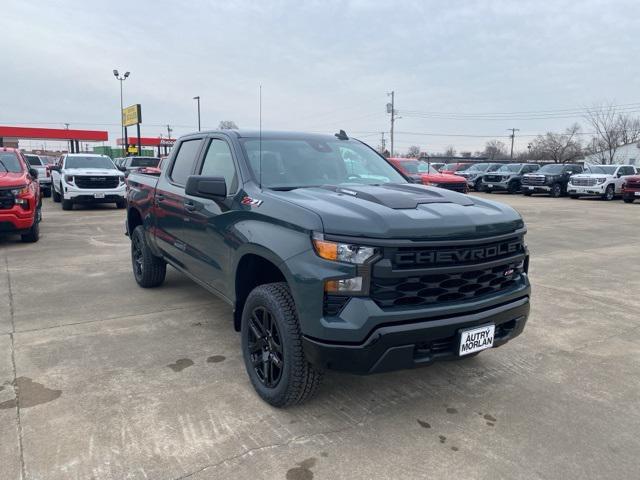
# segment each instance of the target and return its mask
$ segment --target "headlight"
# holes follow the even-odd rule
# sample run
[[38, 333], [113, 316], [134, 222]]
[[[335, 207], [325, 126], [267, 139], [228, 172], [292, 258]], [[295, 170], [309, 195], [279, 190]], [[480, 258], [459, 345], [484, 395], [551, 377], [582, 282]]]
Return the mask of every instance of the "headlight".
[[345, 279], [331, 280], [325, 281], [324, 291], [328, 294], [362, 294], [363, 288], [363, 276], [359, 276]]
[[345, 262], [358, 265], [362, 265], [376, 254], [376, 249], [371, 247], [328, 241], [324, 239], [322, 234], [314, 234], [313, 239], [313, 244], [316, 252], [320, 257], [328, 260]]
[[597, 178], [597, 182], [598, 184], [602, 184], [606, 182], [607, 179], [605, 178]]
[[477, 177], [478, 175], [479, 174], [475, 174], [469, 173], [471, 174], [467, 174], [466, 177], [467, 179], [471, 180]]
[[12, 189], [10, 191], [14, 196], [19, 197], [17, 196], [25, 195], [29, 193], [29, 188], [26, 186], [22, 186], [24, 187], [20, 187]]
[[120, 184], [124, 184], [125, 182], [125, 177], [123, 176], [119, 176], [119, 182]]
[[65, 175], [64, 178], [66, 183], [73, 183], [74, 179], [73, 175]]

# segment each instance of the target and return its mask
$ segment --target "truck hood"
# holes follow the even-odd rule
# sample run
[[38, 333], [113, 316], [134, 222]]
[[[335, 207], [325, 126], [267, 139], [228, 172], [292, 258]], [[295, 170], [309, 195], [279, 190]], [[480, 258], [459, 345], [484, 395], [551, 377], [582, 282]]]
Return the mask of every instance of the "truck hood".
[[578, 178], [576, 179], [585, 178], [606, 178], [608, 179], [616, 177], [614, 175], [599, 173], [582, 173], [584, 174], [580, 174], [572, 175], [571, 178]]
[[519, 214], [509, 206], [443, 189], [412, 184], [387, 184], [378, 186], [359, 185], [340, 187], [324, 187], [302, 188], [290, 191], [268, 191], [268, 195], [303, 207], [316, 213], [323, 223], [324, 233], [357, 237], [414, 239], [461, 238], [481, 237], [510, 232], [523, 227], [523, 222]]
[[65, 169], [64, 173], [68, 175], [85, 175], [106, 176], [110, 176], [123, 175], [120, 171], [116, 169], [86, 169], [82, 168], [80, 169]]
[[12, 172], [0, 171], [0, 188], [10, 188], [18, 186], [23, 186], [27, 183], [26, 174], [23, 172]]
[[465, 178], [457, 175], [445, 174], [440, 173], [438, 174], [426, 174], [421, 174], [422, 180], [434, 183], [465, 183]]

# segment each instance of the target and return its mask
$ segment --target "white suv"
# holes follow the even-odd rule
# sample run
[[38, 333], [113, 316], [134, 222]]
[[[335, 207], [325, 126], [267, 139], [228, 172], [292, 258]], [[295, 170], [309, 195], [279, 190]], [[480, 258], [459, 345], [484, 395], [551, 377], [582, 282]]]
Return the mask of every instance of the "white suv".
[[62, 156], [58, 164], [51, 167], [52, 181], [52, 194], [54, 202], [62, 202], [62, 210], [71, 210], [74, 203], [115, 203], [118, 208], [124, 208], [126, 204], [126, 189], [124, 175], [117, 169], [112, 161], [107, 155], [84, 154], [67, 154]]
[[621, 189], [625, 180], [624, 176], [635, 175], [636, 171], [635, 167], [628, 165], [590, 165], [587, 172], [571, 176], [567, 188], [567, 192], [571, 198], [577, 199], [581, 196], [599, 196], [605, 200], [612, 200], [617, 196], [622, 194]]

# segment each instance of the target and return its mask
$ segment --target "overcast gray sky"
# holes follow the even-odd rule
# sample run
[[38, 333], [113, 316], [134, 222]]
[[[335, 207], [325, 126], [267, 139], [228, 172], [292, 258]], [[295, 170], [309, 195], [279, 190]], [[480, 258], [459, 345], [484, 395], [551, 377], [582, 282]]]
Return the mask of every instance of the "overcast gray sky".
[[[181, 1], [3, 0], [0, 40], [0, 124], [4, 124], [71, 123], [71, 127], [106, 129], [112, 141], [119, 136], [119, 87], [111, 72], [115, 68], [133, 72], [125, 84], [125, 104], [142, 103], [144, 136], [154, 136], [167, 131], [159, 125], [171, 124], [179, 136], [197, 128], [194, 95], [202, 97], [202, 122], [205, 127], [215, 128], [221, 119], [234, 120], [243, 129], [258, 126], [258, 85], [263, 84], [263, 129], [289, 129], [334, 132], [341, 128], [377, 146], [382, 131], [389, 131], [386, 91], [395, 90], [398, 113], [396, 144], [401, 151], [414, 144], [434, 153], [454, 144], [458, 151], [481, 149], [488, 136], [508, 136], [507, 127], [521, 128], [517, 146], [524, 147], [532, 134], [560, 130], [581, 117], [575, 109], [607, 101], [625, 105], [639, 102], [640, 2], [634, 1], [374, 1]], [[532, 118], [534, 114], [498, 115], [494, 113], [568, 110], [549, 118]], [[466, 137], [433, 136], [424, 134], [479, 135]], [[640, 111], [640, 103], [627, 109], [633, 113]]]

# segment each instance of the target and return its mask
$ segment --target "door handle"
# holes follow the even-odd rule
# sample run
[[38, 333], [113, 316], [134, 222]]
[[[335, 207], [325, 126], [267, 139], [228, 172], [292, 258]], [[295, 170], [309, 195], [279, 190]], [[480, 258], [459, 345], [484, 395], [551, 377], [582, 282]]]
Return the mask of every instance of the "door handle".
[[165, 200], [167, 198], [162, 194], [156, 194], [156, 196], [155, 197], [157, 202], [161, 202]]
[[184, 203], [184, 207], [186, 211], [192, 212], [198, 209], [197, 205], [194, 202], [190, 201], [185, 201]]

